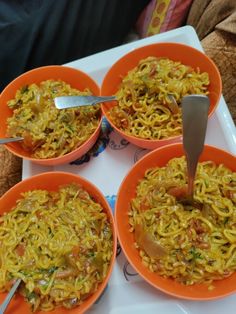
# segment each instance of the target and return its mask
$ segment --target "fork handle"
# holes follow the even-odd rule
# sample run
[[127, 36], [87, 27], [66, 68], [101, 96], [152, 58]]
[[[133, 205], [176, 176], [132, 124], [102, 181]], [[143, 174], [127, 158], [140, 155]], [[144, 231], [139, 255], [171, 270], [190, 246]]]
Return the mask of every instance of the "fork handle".
[[5, 311], [12, 298], [14, 295], [14, 294], [21, 282], [21, 279], [18, 279], [14, 284], [9, 292], [6, 297], [3, 303], [1, 304], [0, 309], [0, 314], [3, 314]]
[[65, 109], [84, 106], [89, 106], [104, 102], [116, 100], [116, 96], [61, 96], [59, 97], [55, 97], [54, 100], [56, 108], [61, 109]]
[[198, 162], [199, 157], [203, 149], [204, 145], [206, 131], [207, 127], [208, 117], [208, 112], [210, 103], [208, 97], [204, 95], [191, 95], [183, 97], [182, 102], [182, 109], [183, 131], [183, 145], [185, 152], [187, 161], [188, 179], [188, 195], [192, 197], [193, 195], [194, 180]]

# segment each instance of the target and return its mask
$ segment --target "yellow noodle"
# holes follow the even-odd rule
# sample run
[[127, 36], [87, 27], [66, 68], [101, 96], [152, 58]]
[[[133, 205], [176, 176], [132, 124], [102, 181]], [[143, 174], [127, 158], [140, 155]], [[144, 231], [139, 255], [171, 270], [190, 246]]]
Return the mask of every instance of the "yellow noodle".
[[118, 104], [108, 111], [111, 119], [117, 127], [121, 129], [127, 134], [141, 138], [150, 139], [162, 139], [182, 134], [182, 129], [181, 108], [174, 109], [171, 106], [171, 101], [168, 95], [170, 94], [174, 96], [178, 105], [180, 105], [182, 97], [191, 94], [208, 94], [209, 78], [207, 73], [200, 73], [199, 69], [194, 70], [189, 66], [184, 65], [178, 62], [165, 58], [149, 57], [140, 61], [138, 65], [133, 69], [124, 77], [117, 93]]
[[[185, 157], [171, 159], [165, 167], [158, 167], [147, 170], [144, 177], [140, 181], [136, 189], [136, 195], [131, 202], [131, 209], [129, 213], [130, 232], [135, 232], [136, 247], [140, 250], [142, 261], [151, 271], [155, 271], [166, 277], [170, 277], [184, 284], [189, 285], [197, 283], [205, 283], [209, 284], [214, 280], [228, 276], [236, 270], [236, 174], [223, 165], [217, 165], [210, 161], [200, 162], [198, 165], [194, 189], [194, 198], [203, 205], [201, 209], [190, 205], [183, 205], [179, 200], [177, 192], [186, 191], [187, 185], [186, 164]], [[148, 234], [166, 251], [166, 255], [149, 256], [145, 249], [145, 245], [137, 237], [136, 230], [140, 229], [141, 225], [143, 234]]]
[[60, 80], [47, 80], [42, 82], [38, 85], [32, 84], [23, 87], [16, 92], [15, 98], [9, 101], [8, 105], [13, 111], [13, 115], [7, 120], [8, 126], [7, 132], [9, 136], [16, 137], [16, 136], [25, 137], [22, 144], [23, 148], [31, 152], [32, 156], [36, 158], [52, 158], [64, 155], [70, 152], [81, 145], [91, 136], [98, 126], [100, 118], [100, 105], [77, 108], [60, 110], [55, 107], [53, 99], [58, 96], [73, 95], [91, 95], [91, 92], [87, 89], [80, 91], [72, 87], [68, 84]]
[[107, 274], [113, 253], [112, 229], [108, 218], [101, 205], [93, 200], [86, 191], [76, 184], [71, 184], [60, 188], [57, 192], [50, 192], [43, 190], [36, 190], [25, 192], [12, 210], [1, 217], [0, 224], [0, 290], [5, 291], [9, 289], [13, 280], [20, 277], [24, 283], [21, 287], [20, 292], [30, 304], [33, 311], [40, 310], [51, 310], [59, 306], [71, 308], [80, 304], [91, 294], [97, 290], [99, 284], [103, 281]]

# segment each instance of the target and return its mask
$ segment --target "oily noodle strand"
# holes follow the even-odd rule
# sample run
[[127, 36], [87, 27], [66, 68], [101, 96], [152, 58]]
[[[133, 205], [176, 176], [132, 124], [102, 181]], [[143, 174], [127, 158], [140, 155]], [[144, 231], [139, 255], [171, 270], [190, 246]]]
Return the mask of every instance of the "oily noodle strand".
[[52, 158], [64, 155], [70, 152], [84, 143], [94, 132], [98, 126], [100, 118], [100, 105], [77, 108], [60, 110], [56, 108], [53, 99], [58, 96], [73, 95], [91, 95], [91, 92], [87, 89], [80, 91], [72, 87], [63, 81], [47, 80], [38, 84], [32, 84], [23, 87], [16, 92], [15, 98], [9, 101], [8, 105], [13, 111], [13, 115], [8, 120], [8, 135], [15, 137], [19, 136], [24, 138], [22, 146], [36, 158]]
[[118, 105], [113, 107], [109, 112], [110, 118], [118, 128], [120, 128], [126, 133], [133, 136], [146, 139], [161, 139], [170, 137], [180, 135], [182, 131], [181, 108], [173, 106], [168, 95], [172, 94], [179, 105], [183, 96], [191, 94], [208, 94], [209, 77], [206, 72], [200, 73], [199, 69], [194, 70], [190, 67], [166, 58], [149, 57], [140, 61], [137, 67], [128, 72], [127, 76], [124, 77], [116, 95], [118, 99]]
[[61, 306], [71, 308], [82, 303], [86, 298], [97, 290], [99, 284], [103, 281], [107, 274], [113, 251], [112, 229], [107, 217], [101, 206], [92, 199], [87, 192], [77, 185], [72, 184], [61, 188], [58, 192], [50, 192], [43, 190], [35, 190], [24, 193], [23, 198], [18, 201], [16, 207], [0, 218], [0, 291], [7, 291], [15, 278], [21, 278], [24, 284], [20, 291], [31, 305], [33, 311], [40, 310], [52, 310], [56, 307]]
[[171, 277], [187, 285], [198, 283], [209, 283], [214, 280], [221, 279], [233, 273], [236, 269], [236, 174], [223, 165], [217, 165], [209, 161], [199, 163], [195, 182], [194, 199], [203, 204], [202, 210], [191, 206], [184, 207], [178, 200], [177, 194], [186, 188], [186, 166], [185, 157], [171, 159], [165, 167], [149, 169], [137, 187], [136, 196], [132, 201], [129, 219], [131, 227], [130, 231], [135, 233], [141, 225], [144, 232], [154, 239], [168, 254], [160, 256], [151, 256], [147, 254], [147, 248], [136, 241], [136, 245], [139, 250], [143, 262], [151, 271], [156, 272], [166, 277]]

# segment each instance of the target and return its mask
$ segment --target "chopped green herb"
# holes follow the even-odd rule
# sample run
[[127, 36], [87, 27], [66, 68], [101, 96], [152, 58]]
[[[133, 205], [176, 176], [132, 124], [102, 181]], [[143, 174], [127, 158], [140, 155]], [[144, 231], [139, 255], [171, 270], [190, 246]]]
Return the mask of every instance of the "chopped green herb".
[[94, 252], [88, 252], [87, 255], [87, 257], [94, 257], [95, 253], [94, 255]]
[[31, 275], [30, 272], [29, 272], [25, 270], [20, 270], [20, 273], [25, 276], [28, 277], [32, 276]]
[[47, 269], [42, 268], [38, 270], [39, 273], [48, 274], [50, 275], [54, 273], [58, 268], [57, 266], [52, 266], [51, 268]]
[[226, 225], [229, 219], [229, 217], [225, 217], [223, 223], [225, 225]]
[[29, 302], [36, 298], [37, 296], [35, 292], [29, 292], [29, 290], [26, 290], [26, 298], [27, 298]]
[[21, 94], [23, 94], [29, 91], [28, 85], [26, 85], [22, 87], [20, 91], [21, 91]]
[[59, 267], [54, 266], [52, 267], [49, 269], [48, 268], [48, 273], [51, 274], [55, 272], [58, 268]]
[[201, 253], [196, 251], [196, 248], [194, 247], [192, 247], [189, 252], [192, 256], [192, 260], [201, 259], [202, 259]]

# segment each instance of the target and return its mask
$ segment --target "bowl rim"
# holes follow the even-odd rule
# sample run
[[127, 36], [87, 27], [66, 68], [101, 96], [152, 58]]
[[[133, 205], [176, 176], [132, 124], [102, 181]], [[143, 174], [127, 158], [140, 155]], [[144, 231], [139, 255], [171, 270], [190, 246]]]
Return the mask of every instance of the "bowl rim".
[[[106, 210], [102, 209], [106, 212], [107, 217], [110, 222], [112, 230], [113, 242], [113, 251], [110, 263], [107, 274], [105, 278], [99, 285], [99, 289], [89, 297], [85, 302], [71, 310], [71, 313], [78, 313], [87, 311], [90, 307], [94, 305], [97, 300], [101, 297], [106, 288], [108, 284], [114, 268], [116, 260], [117, 246], [117, 233], [114, 216], [111, 207], [106, 198], [100, 189], [93, 183], [87, 179], [79, 175], [73, 173], [62, 171], [47, 171], [32, 176], [25, 179], [21, 181], [16, 184], [3, 194], [0, 198], [0, 205], [3, 201], [6, 202], [11, 198], [11, 195], [16, 193], [19, 195], [24, 192], [30, 190], [30, 188], [24, 189], [24, 187], [22, 192], [20, 188], [32, 181], [38, 182], [38, 178], [43, 178], [47, 179], [48, 176], [52, 176], [56, 177], [60, 176], [60, 178], [65, 177], [71, 178], [71, 182], [75, 181], [74, 182], [81, 185], [86, 191], [88, 189], [84, 187], [84, 184], [88, 186], [98, 195], [98, 203], [101, 199], [105, 205]], [[57, 313], [66, 312], [69, 310], [62, 307], [59, 307], [57, 312], [57, 308], [47, 313]], [[1, 216], [5, 213], [10, 212], [15, 205], [13, 206], [9, 206], [8, 210], [3, 210], [0, 216]], [[65, 184], [65, 183], [59, 181], [55, 181], [56, 183], [57, 189]], [[26, 303], [22, 295], [17, 295], [22, 300], [17, 300], [21, 305], [21, 301]], [[14, 200], [14, 204], [20, 198], [18, 197]], [[5, 295], [6, 293], [2, 291], [1, 295]], [[54, 187], [51, 191], [55, 191]], [[94, 194], [89, 192], [88, 192], [90, 194]], [[45, 188], [46, 190], [50, 190]]]
[[[119, 218], [120, 213], [123, 212], [127, 216], [128, 210], [128, 204], [126, 208], [120, 208], [120, 196], [122, 192], [127, 186], [126, 182], [129, 177], [130, 179], [132, 175], [140, 165], [151, 157], [160, 154], [165, 153], [165, 150], [170, 150], [174, 151], [175, 147], [183, 151], [176, 157], [184, 155], [183, 147], [182, 143], [173, 143], [168, 145], [163, 146], [149, 152], [145, 155], [140, 158], [130, 169], [126, 175], [123, 179], [119, 187], [117, 194], [117, 198], [115, 206], [115, 211], [114, 213], [118, 240], [120, 244], [122, 250], [126, 258], [130, 264], [134, 269], [143, 279], [146, 282], [152, 286], [156, 289], [166, 294], [178, 299], [196, 301], [204, 301], [215, 300], [223, 298], [232, 294], [236, 292], [236, 285], [235, 288], [225, 286], [229, 289], [227, 291], [221, 292], [215, 295], [193, 295], [186, 293], [179, 292], [176, 288], [174, 291], [170, 291], [159, 282], [158, 284], [148, 277], [139, 269], [145, 266], [142, 266], [141, 258], [137, 262], [135, 258], [128, 253], [127, 248], [127, 239], [121, 230], [120, 223], [121, 225], [121, 217]], [[220, 152], [231, 159], [236, 159], [236, 155], [233, 154], [225, 150], [212, 145], [205, 144], [204, 147], [205, 150], [214, 153]], [[184, 286], [170, 278], [165, 278], [157, 273], [152, 273], [147, 269], [145, 270], [157, 277], [159, 281], [165, 280], [169, 282], [168, 286], [172, 283], [180, 287]], [[149, 167], [145, 167], [144, 169], [139, 171], [138, 177], [134, 179], [136, 188], [137, 182], [142, 178], [145, 171]], [[204, 284], [193, 284], [195, 285], [186, 286], [184, 287], [191, 289], [191, 287], [197, 288], [198, 287], [204, 286]], [[232, 275], [227, 278], [223, 278], [222, 280], [226, 280], [232, 276], [234, 276], [234, 280], [236, 283], [236, 270]], [[130, 243], [129, 241], [129, 248], [134, 242]], [[176, 156], [172, 156], [169, 160]], [[131, 192], [135, 192], [133, 188]], [[129, 203], [131, 198], [129, 195]], [[125, 218], [128, 222], [128, 217]], [[167, 160], [166, 161], [163, 163], [166, 164]], [[126, 231], [126, 233], [130, 231]], [[236, 172], [236, 165], [235, 170]]]
[[79, 149], [83, 149], [88, 143], [95, 134], [100, 131], [102, 122], [102, 113], [101, 115], [98, 126], [95, 130], [85, 142], [81, 145], [70, 152], [61, 156], [59, 156], [52, 158], [42, 158], [44, 159], [29, 157], [31, 156], [23, 156], [19, 153], [15, 151], [16, 150], [12, 147], [12, 143], [4, 144], [3, 145], [14, 155], [26, 160], [30, 161], [34, 163], [39, 164], [46, 166], [61, 165], [63, 165], [63, 163], [70, 163], [86, 154], [86, 152], [82, 154], [82, 156], [75, 157], [75, 158], [69, 161], [63, 161], [64, 158], [70, 158], [70, 156], [75, 154], [78, 148]]

